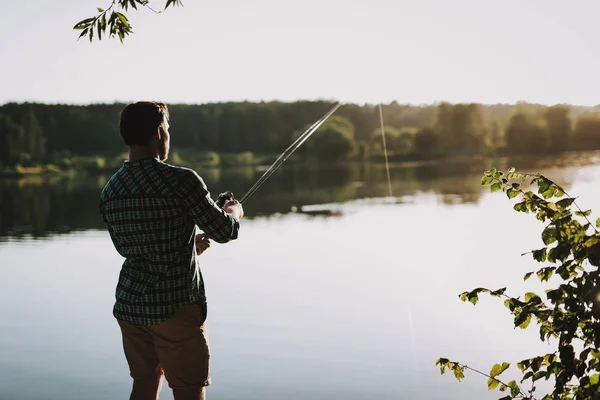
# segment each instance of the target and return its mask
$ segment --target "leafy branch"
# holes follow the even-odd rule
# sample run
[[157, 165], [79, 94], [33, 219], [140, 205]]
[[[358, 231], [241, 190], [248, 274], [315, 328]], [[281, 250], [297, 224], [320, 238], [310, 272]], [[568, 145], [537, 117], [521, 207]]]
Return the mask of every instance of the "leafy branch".
[[[488, 170], [482, 178], [482, 185], [489, 186], [492, 193], [503, 191], [509, 199], [521, 198], [513, 207], [515, 211], [534, 214], [538, 220], [547, 224], [540, 235], [544, 246], [530, 252], [537, 263], [551, 263], [536, 271], [525, 273], [524, 281], [535, 274], [541, 282], [549, 282], [553, 276], [562, 280], [558, 286], [545, 290], [545, 302], [537, 293], [527, 292], [522, 298], [506, 296], [506, 288], [493, 291], [484, 287], [461, 293], [458, 298], [476, 305], [480, 294], [485, 293], [495, 297], [504, 298], [504, 304], [513, 315], [515, 328], [527, 329], [533, 320], [539, 325], [540, 340], [546, 342], [552, 337], [558, 340], [558, 347], [555, 353], [523, 360], [517, 364], [522, 376], [521, 383], [531, 380], [532, 388], [526, 395], [515, 381], [504, 383], [495, 378], [511, 365], [507, 363], [496, 364], [488, 375], [462, 364], [441, 358], [437, 361], [443, 375], [446, 367], [453, 370], [457, 379], [462, 379], [464, 370], [468, 369], [488, 377], [488, 389], [500, 388], [511, 389], [510, 394], [502, 399], [522, 398], [532, 400], [536, 381], [554, 379], [554, 390], [541, 399], [592, 399], [600, 393], [600, 298], [598, 267], [600, 263], [600, 217], [593, 226], [590, 220], [591, 210], [582, 210], [573, 199], [562, 187], [541, 174], [520, 174], [512, 168], [505, 174], [495, 169]], [[528, 184], [532, 186], [537, 186], [537, 190], [524, 187]]]
[[492, 368], [489, 374], [480, 371], [466, 365], [443, 358], [439, 358], [435, 364], [440, 366], [440, 372], [443, 376], [448, 368], [452, 371], [458, 381], [464, 378], [464, 370], [470, 370], [483, 376], [488, 378], [488, 390], [492, 390], [498, 388], [502, 393], [510, 389], [510, 395], [499, 400], [507, 400], [517, 398], [532, 400], [534, 400], [532, 389], [528, 394], [525, 394], [515, 380], [505, 383], [497, 378], [501, 374], [511, 366], [505, 362], [501, 364], [495, 364]]
[[[134, 32], [132, 26], [125, 14], [130, 9], [138, 10], [138, 5], [147, 8], [155, 13], [159, 14], [163, 11], [157, 11], [149, 6], [149, 0], [113, 0], [107, 9], [97, 8], [97, 15], [79, 21], [73, 28], [75, 30], [81, 30], [78, 40], [87, 36], [91, 43], [96, 33], [97, 40], [101, 40], [108, 27], [109, 39], [117, 35], [122, 44], [124, 37]], [[164, 9], [165, 10], [171, 6], [183, 6], [182, 0], [167, 0]]]

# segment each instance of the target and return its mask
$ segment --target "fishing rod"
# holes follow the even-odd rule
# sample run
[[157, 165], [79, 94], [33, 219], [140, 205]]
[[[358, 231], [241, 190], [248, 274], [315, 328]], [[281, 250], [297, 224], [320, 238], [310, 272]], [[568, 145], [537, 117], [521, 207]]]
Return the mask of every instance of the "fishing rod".
[[[244, 202], [255, 193], [258, 189], [289, 157], [293, 153], [341, 106], [342, 102], [337, 104], [327, 113], [320, 119], [315, 122], [286, 149], [264, 173], [239, 201], [240, 203]], [[225, 202], [234, 199], [233, 193], [231, 191], [227, 191], [218, 195], [217, 204], [222, 208]]]

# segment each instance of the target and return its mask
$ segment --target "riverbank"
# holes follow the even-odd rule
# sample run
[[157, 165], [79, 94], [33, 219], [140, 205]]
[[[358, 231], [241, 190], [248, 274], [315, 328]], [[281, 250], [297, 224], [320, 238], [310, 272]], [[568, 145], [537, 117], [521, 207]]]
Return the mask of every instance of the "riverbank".
[[[5, 178], [31, 176], [60, 176], [93, 175], [111, 173], [117, 170], [128, 157], [127, 153], [105, 155], [75, 156], [64, 155], [52, 157], [47, 164], [27, 163], [10, 166], [0, 167], [0, 177]], [[254, 166], [271, 164], [278, 156], [264, 155], [256, 155], [250, 152], [235, 153], [198, 152], [187, 150], [182, 151], [172, 151], [167, 162], [174, 165], [183, 166], [188, 166], [192, 165], [196, 168], [213, 168]]]
[[[483, 162], [501, 168], [508, 168], [509, 164], [519, 163], [521, 159], [536, 160], [535, 167], [546, 167], [561, 166], [566, 163], [570, 165], [586, 165], [598, 162], [600, 158], [600, 151], [571, 151], [552, 155], [536, 155], [478, 154], [449, 155], [433, 157], [417, 157], [412, 155], [392, 154], [387, 158], [390, 165], [405, 167], [435, 166], [442, 163], [449, 165], [471, 163], [475, 165]], [[64, 158], [57, 163], [24, 166], [18, 165], [11, 167], [0, 167], [0, 178], [47, 177], [65, 177], [109, 175], [115, 172], [127, 158], [127, 153], [116, 156], [80, 156], [69, 158]], [[175, 165], [205, 170], [217, 170], [235, 168], [249, 168], [265, 169], [277, 159], [278, 155], [255, 155], [249, 152], [241, 153], [220, 154], [212, 152], [175, 151], [171, 153], [167, 162]], [[383, 155], [377, 154], [362, 158], [357, 157], [333, 162], [325, 162], [292, 157], [285, 163], [289, 166], [310, 167], [324, 165], [382, 164], [386, 162]]]

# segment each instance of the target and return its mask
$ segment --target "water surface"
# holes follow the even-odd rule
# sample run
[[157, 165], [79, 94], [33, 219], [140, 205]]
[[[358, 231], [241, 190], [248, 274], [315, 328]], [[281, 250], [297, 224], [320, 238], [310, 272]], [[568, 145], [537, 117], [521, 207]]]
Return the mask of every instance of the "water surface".
[[[450, 376], [440, 376], [433, 362], [441, 356], [461, 361], [486, 371], [497, 361], [515, 362], [551, 349], [539, 341], [536, 330], [513, 330], [511, 316], [498, 299], [483, 299], [476, 308], [457, 299], [459, 292], [481, 286], [508, 287], [511, 293], [540, 289], [539, 283], [522, 281], [522, 275], [538, 266], [522, 253], [541, 246], [541, 224], [532, 216], [512, 211], [513, 202], [501, 193], [490, 194], [480, 184], [482, 172], [489, 167], [513, 165], [531, 172], [541, 171], [564, 186], [586, 208], [594, 208], [600, 181], [600, 157], [595, 152], [542, 159], [487, 160], [438, 165], [392, 166], [393, 198], [388, 198], [385, 168], [379, 165], [296, 168], [283, 168], [244, 205], [247, 215], [237, 241], [224, 245], [214, 244], [200, 259], [208, 293], [213, 385], [208, 389], [208, 398], [217, 399], [497, 399], [499, 394], [487, 391], [485, 379], [471, 374], [459, 384]], [[108, 177], [95, 177], [72, 181], [0, 180], [0, 398], [8, 400], [51, 399], [126, 399], [131, 382], [122, 350], [118, 327], [111, 314], [115, 287], [122, 259], [115, 251], [98, 215], [98, 192]], [[262, 173], [251, 169], [199, 171], [214, 194], [229, 188], [241, 196]], [[161, 398], [171, 398], [165, 385]]]

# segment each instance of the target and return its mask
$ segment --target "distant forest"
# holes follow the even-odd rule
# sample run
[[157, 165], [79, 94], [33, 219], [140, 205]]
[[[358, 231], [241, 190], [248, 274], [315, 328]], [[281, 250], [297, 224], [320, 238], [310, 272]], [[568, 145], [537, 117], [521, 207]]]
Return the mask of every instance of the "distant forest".
[[[385, 125], [386, 141], [390, 158], [398, 160], [429, 159], [456, 155], [489, 154], [558, 153], [563, 151], [600, 149], [600, 106], [590, 108], [566, 105], [547, 106], [525, 103], [510, 105], [453, 104], [443, 103], [422, 106], [404, 105], [394, 102], [382, 106]], [[219, 155], [242, 153], [260, 155], [279, 154], [308, 126], [323, 116], [335, 103], [326, 101], [298, 101], [294, 102], [239, 102], [190, 105], [170, 104], [172, 145], [173, 151], [207, 153]], [[126, 151], [118, 132], [119, 115], [125, 104], [62, 105], [26, 103], [10, 103], [0, 106], [0, 166], [62, 164], [72, 156], [113, 156]], [[315, 134], [298, 153], [299, 158], [332, 161], [343, 159], [381, 159], [382, 143], [378, 107], [374, 105], [345, 104]]]

